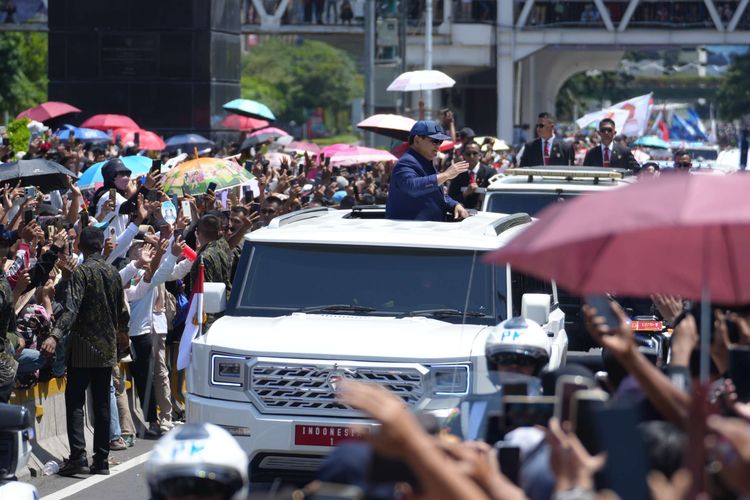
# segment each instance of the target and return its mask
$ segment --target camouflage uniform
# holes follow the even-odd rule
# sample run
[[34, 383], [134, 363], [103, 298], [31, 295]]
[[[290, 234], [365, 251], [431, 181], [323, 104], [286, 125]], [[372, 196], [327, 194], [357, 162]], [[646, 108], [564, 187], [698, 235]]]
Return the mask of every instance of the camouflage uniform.
[[[226, 287], [227, 299], [231, 290], [231, 280], [230, 276], [232, 261], [232, 251], [224, 237], [208, 243], [199, 250], [198, 256], [190, 271], [191, 284], [194, 284], [201, 261], [204, 265], [204, 282], [209, 282], [224, 283]], [[203, 329], [205, 333], [208, 329], [219, 315], [207, 315], [207, 321]]]
[[79, 368], [97, 368], [114, 367], [117, 361], [117, 331], [128, 331], [129, 314], [126, 308], [120, 277], [116, 269], [105, 261], [101, 255], [92, 253], [74, 272], [70, 281], [64, 311], [51, 334], [57, 341], [67, 332], [72, 333], [67, 343], [66, 356], [68, 366]]

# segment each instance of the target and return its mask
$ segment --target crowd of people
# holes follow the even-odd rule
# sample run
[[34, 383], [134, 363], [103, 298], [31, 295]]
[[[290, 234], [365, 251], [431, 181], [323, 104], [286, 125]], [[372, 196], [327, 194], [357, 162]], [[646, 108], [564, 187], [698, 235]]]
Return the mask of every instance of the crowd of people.
[[[131, 145], [66, 142], [44, 132], [33, 138], [24, 157], [56, 160], [77, 175], [102, 160], [102, 186], [82, 192], [71, 177], [66, 187], [46, 193], [12, 182], [1, 185], [0, 237], [3, 265], [0, 276], [0, 331], [5, 332], [0, 357], [0, 401], [8, 402], [11, 392], [54, 377], [67, 377], [66, 406], [70, 455], [59, 473], [70, 476], [85, 472], [108, 474], [108, 451], [127, 449], [138, 438], [157, 438], [172, 431], [183, 418], [182, 373], [173, 369], [177, 345], [185, 325], [191, 286], [202, 262], [206, 281], [224, 283], [229, 294], [244, 235], [285, 213], [311, 207], [350, 208], [355, 205], [386, 205], [391, 218], [461, 219], [470, 216], [466, 209], [481, 207], [479, 191], [493, 175], [510, 167], [546, 164], [640, 168], [629, 149], [618, 141], [613, 121], [604, 119], [583, 148], [574, 141], [558, 139], [554, 116], [539, 114], [534, 135], [515, 149], [495, 148], [495, 138], [478, 141], [468, 126], [457, 131], [451, 114], [443, 115], [444, 128], [437, 122], [419, 121], [411, 131], [407, 148], [398, 164], [378, 163], [335, 168], [328, 159], [309, 154], [291, 155], [272, 165], [265, 148], [241, 152], [237, 143], [213, 151], [216, 156], [232, 156], [254, 175], [258, 185], [177, 197], [191, 208], [167, 223], [160, 207], [172, 197], [164, 191], [160, 168], [136, 179], [120, 157], [135, 153]], [[672, 329], [670, 362], [652, 358], [640, 348], [618, 304], [611, 305], [620, 322], [614, 328], [591, 306], [584, 309], [588, 332], [603, 349], [602, 362], [608, 377], [596, 376], [584, 366], [568, 365], [552, 373], [542, 373], [537, 359], [489, 357], [500, 373], [512, 372], [536, 380], [542, 395], [559, 398], [556, 381], [565, 375], [582, 378], [611, 404], [630, 403], [636, 410], [630, 435], [645, 441], [643, 464], [648, 464], [648, 484], [653, 498], [693, 498], [697, 491], [718, 498], [750, 494], [744, 472], [750, 464], [750, 410], [745, 399], [745, 380], [731, 379], [730, 354], [750, 344], [750, 317], [745, 310], [716, 309], [711, 355], [715, 369], [711, 386], [692, 385], [698, 341], [696, 314], [690, 304], [675, 298], [657, 296], [652, 306]], [[516, 466], [509, 466], [493, 446], [497, 437], [470, 436], [459, 427], [434, 429], [409, 412], [397, 397], [375, 387], [345, 381], [339, 385], [340, 401], [359, 409], [382, 425], [370, 444], [352, 443], [335, 450], [306, 491], [310, 496], [334, 484], [348, 483], [365, 492], [367, 498], [591, 498], [603, 488], [617, 488], [613, 475], [627, 466], [616, 453], [606, 453], [614, 441], [591, 442], [565, 418], [531, 422], [509, 432], [502, 440], [517, 452]], [[374, 484], [369, 464], [382, 459], [394, 461], [412, 472], [407, 479]], [[94, 455], [89, 466], [83, 434], [83, 409], [86, 387], [91, 386], [95, 416]], [[145, 424], [133, 420], [120, 363], [128, 364]], [[426, 210], [409, 206], [415, 189], [432, 200]], [[8, 161], [18, 157], [5, 142], [0, 147], [0, 160]], [[453, 140], [455, 147], [439, 152], [444, 140]], [[682, 153], [674, 161], [681, 166], [690, 162]], [[248, 476], [240, 474], [239, 486], [246, 487]], [[155, 479], [154, 492], [166, 486]], [[203, 429], [207, 436], [220, 431]]]

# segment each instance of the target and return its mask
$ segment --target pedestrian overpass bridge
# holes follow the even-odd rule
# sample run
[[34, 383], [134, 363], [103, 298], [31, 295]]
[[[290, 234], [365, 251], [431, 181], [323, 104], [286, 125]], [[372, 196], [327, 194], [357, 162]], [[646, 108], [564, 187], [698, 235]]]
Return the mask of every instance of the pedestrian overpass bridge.
[[[685, 0], [681, 1], [625, 0], [569, 0], [435, 0], [434, 8], [432, 65], [458, 80], [453, 96], [467, 121], [484, 133], [496, 130], [498, 137], [511, 141], [514, 123], [532, 123], [539, 111], [554, 110], [558, 92], [566, 80], [577, 73], [589, 70], [615, 70], [626, 50], [641, 48], [695, 47], [705, 45], [750, 45], [750, 0]], [[363, 21], [355, 16], [351, 25], [336, 23], [319, 24], [313, 11], [307, 19], [300, 6], [303, 0], [279, 0], [274, 10], [266, 10], [263, 0], [253, 0], [241, 31], [250, 36], [281, 35], [319, 39], [346, 49], [361, 61], [364, 45]], [[406, 69], [421, 69], [425, 63], [424, 19], [423, 10], [401, 10], [391, 2], [376, 0], [360, 0], [361, 4], [376, 1], [379, 23], [388, 17], [406, 19]], [[386, 63], [376, 65], [376, 109], [395, 105], [394, 97], [383, 90], [402, 67]], [[434, 92], [433, 111], [441, 106], [441, 92]], [[417, 96], [412, 96], [406, 108], [415, 109]], [[331, 21], [323, 12], [322, 22]]]

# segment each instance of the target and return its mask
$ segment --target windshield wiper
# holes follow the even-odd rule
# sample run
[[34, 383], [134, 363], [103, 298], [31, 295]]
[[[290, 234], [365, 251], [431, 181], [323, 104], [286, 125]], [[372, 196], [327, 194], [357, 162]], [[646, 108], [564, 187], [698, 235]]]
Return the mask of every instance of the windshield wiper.
[[437, 308], [435, 309], [429, 309], [412, 311], [406, 312], [396, 317], [398, 318], [411, 317], [415, 316], [438, 317], [453, 316], [482, 317], [488, 317], [488, 315], [484, 313], [475, 311], [467, 311], [465, 312], [459, 309], [443, 308]]
[[375, 308], [350, 304], [333, 304], [329, 305], [312, 306], [299, 309], [298, 312], [308, 313], [327, 312], [356, 312], [363, 313], [372, 312], [376, 310]]

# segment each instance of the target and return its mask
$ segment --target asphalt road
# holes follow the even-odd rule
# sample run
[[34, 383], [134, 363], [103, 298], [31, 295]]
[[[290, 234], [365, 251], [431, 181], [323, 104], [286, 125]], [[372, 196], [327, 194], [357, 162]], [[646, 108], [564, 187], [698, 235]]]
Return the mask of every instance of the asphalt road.
[[78, 500], [100, 500], [105, 499], [116, 500], [141, 500], [149, 498], [148, 490], [144, 476], [145, 464], [150, 452], [156, 441], [150, 440], [137, 440], [134, 447], [121, 451], [110, 452], [110, 476], [103, 476], [86, 474], [74, 477], [64, 477], [56, 475], [31, 478], [27, 481], [37, 488], [40, 498], [47, 500], [58, 500], [66, 498], [74, 498]]

